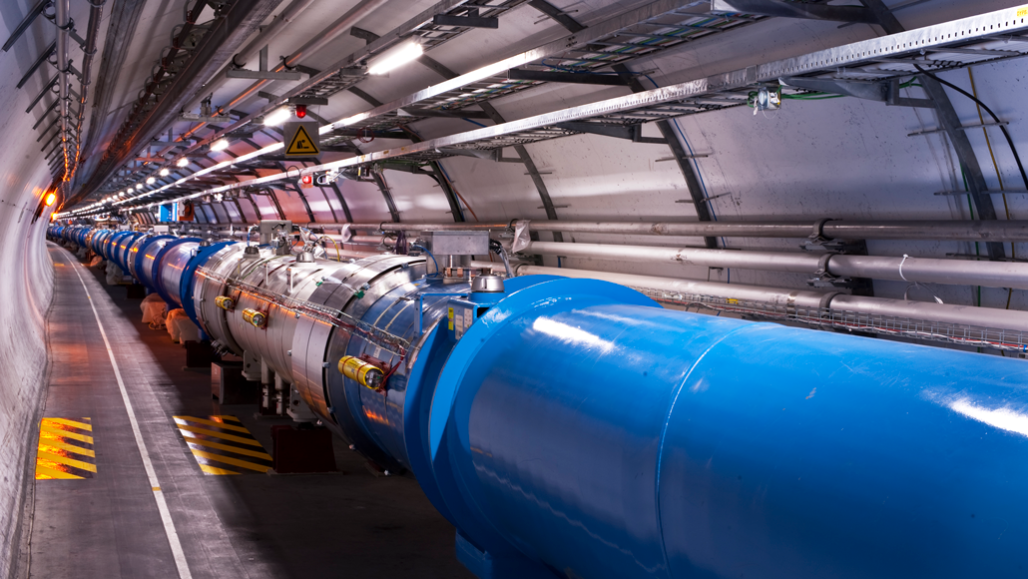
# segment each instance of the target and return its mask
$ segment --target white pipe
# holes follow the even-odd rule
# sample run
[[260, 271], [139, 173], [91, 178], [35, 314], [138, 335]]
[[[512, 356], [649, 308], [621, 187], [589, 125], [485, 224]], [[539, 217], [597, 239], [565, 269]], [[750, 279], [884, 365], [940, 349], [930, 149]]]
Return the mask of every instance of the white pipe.
[[1010, 331], [1016, 336], [1028, 330], [1028, 312], [926, 302], [919, 302], [849, 295], [836, 292], [825, 293], [790, 289], [707, 282], [652, 276], [637, 275], [600, 271], [523, 265], [517, 268], [517, 275], [553, 275], [567, 277], [597, 279], [641, 289], [650, 289], [695, 296], [705, 296], [745, 302], [755, 302], [777, 307], [795, 308], [799, 310], [829, 309], [832, 313], [841, 314], [849, 313], [898, 318], [935, 323]]
[[734, 268], [785, 272], [815, 275], [822, 271], [836, 277], [857, 277], [883, 280], [956, 285], [976, 285], [1001, 288], [1028, 289], [1028, 264], [1011, 262], [997, 262], [950, 260], [927, 258], [871, 256], [718, 250], [648, 246], [627, 246], [575, 243], [531, 242], [521, 253], [539, 255], [553, 255], [591, 260], [621, 260], [648, 263], [666, 263], [675, 265]]

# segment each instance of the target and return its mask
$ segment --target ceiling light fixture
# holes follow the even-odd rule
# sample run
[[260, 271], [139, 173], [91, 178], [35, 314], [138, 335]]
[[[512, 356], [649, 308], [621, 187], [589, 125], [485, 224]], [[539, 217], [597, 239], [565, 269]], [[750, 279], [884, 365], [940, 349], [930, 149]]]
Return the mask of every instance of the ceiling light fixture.
[[288, 107], [281, 107], [266, 116], [263, 124], [266, 126], [277, 126], [283, 124], [291, 118], [292, 114]]
[[146, 184], [148, 185], [152, 185], [156, 182], [156, 178], [152, 176], [146, 179]]
[[210, 145], [210, 150], [216, 152], [222, 151], [228, 148], [229, 143], [226, 139], [222, 138], [215, 141]]
[[188, 158], [184, 157], [180, 159], [176, 162], [177, 167], [183, 168], [187, 166], [189, 162]]
[[143, 188], [144, 187], [143, 184], [137, 184], [136, 186], [136, 190], [140, 190], [140, 192]]
[[165, 177], [169, 175], [170, 173], [169, 169], [165, 168], [162, 168], [159, 172], [160, 177]]
[[419, 43], [412, 40], [400, 44], [386, 51], [369, 62], [368, 74], [373, 75], [383, 75], [417, 59], [424, 53], [423, 46]]

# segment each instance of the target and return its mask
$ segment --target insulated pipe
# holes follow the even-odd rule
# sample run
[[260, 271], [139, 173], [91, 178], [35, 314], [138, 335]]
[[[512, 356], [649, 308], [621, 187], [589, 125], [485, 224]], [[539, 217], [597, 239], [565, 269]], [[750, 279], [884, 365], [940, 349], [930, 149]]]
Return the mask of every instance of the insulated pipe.
[[[526, 221], [530, 231], [543, 232], [584, 233], [696, 237], [810, 238], [819, 232], [824, 239], [853, 240], [876, 239], [907, 240], [1001, 241], [1012, 242], [1028, 241], [1028, 221], [886, 221], [821, 219], [808, 221], [735, 223], [729, 222], [695, 223], [661, 222], [620, 222]], [[350, 224], [351, 229], [365, 231], [379, 231], [506, 230], [518, 221], [510, 222], [478, 223], [402, 223], [383, 222]], [[314, 225], [328, 227], [334, 224], [319, 223]]]
[[827, 309], [834, 313], [844, 314], [848, 313], [872, 315], [931, 323], [940, 323], [1010, 331], [1014, 335], [1028, 333], [1028, 312], [977, 307], [848, 295], [837, 292], [820, 292], [689, 280], [601, 271], [526, 265], [517, 267], [517, 275], [548, 275], [575, 278], [598, 279], [635, 288], [679, 293], [685, 296], [706, 296], [730, 300], [761, 303], [775, 308], [777, 312], [804, 310], [814, 313], [821, 309]]
[[574, 243], [530, 242], [520, 253], [532, 255], [554, 255], [592, 260], [624, 260], [647, 263], [673, 263], [677, 265], [735, 268], [817, 275], [822, 272], [837, 277], [857, 277], [883, 280], [1022, 289], [1028, 289], [1028, 264], [1008, 262], [986, 262], [907, 257], [897, 257], [718, 250], [648, 246], [626, 246]]
[[55, 0], [55, 24], [57, 28], [56, 47], [59, 94], [60, 103], [59, 108], [61, 131], [61, 140], [63, 144], [65, 173], [67, 173], [70, 162], [68, 155], [69, 117], [69, 82], [68, 75], [70, 71], [68, 56], [68, 41], [71, 26], [69, 16], [70, 0]]

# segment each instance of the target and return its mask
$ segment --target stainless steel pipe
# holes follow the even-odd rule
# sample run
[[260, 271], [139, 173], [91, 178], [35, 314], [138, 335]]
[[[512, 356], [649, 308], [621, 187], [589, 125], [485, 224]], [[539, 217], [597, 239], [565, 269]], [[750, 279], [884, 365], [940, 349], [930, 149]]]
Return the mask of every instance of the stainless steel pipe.
[[[921, 240], [994, 241], [1017, 242], [1028, 241], [1028, 221], [901, 221], [833, 220], [819, 220], [776, 222], [719, 222], [705, 223], [633, 222], [529, 221], [528, 226], [531, 231], [544, 232], [587, 233], [692, 237], [722, 237], [807, 238], [818, 233], [826, 239], [849, 240], [877, 239], [896, 240]], [[401, 223], [379, 222], [351, 224], [352, 229], [364, 231], [423, 231], [446, 230], [505, 230], [514, 222], [470, 223]]]
[[599, 244], [531, 242], [520, 253], [539, 255], [555, 255], [592, 260], [623, 260], [647, 263], [668, 263], [677, 265], [734, 268], [785, 272], [816, 275], [824, 273], [837, 277], [856, 277], [882, 280], [955, 285], [978, 285], [988, 287], [1028, 289], [1028, 264], [1020, 263], [952, 260], [926, 258], [870, 256], [695, 249], [652, 246], [623, 246]]
[[968, 306], [909, 301], [848, 295], [835, 292], [822, 293], [814, 291], [708, 282], [653, 276], [636, 275], [602, 271], [523, 265], [516, 269], [518, 275], [554, 275], [567, 277], [599, 279], [636, 288], [658, 290], [683, 294], [762, 303], [771, 306], [813, 310], [826, 308], [835, 313], [852, 313], [1011, 331], [1019, 334], [1028, 331], [1028, 312]]
[[56, 43], [59, 95], [59, 108], [62, 146], [64, 150], [64, 157], [65, 173], [68, 169], [70, 161], [68, 157], [69, 115], [69, 105], [70, 99], [68, 74], [70, 73], [68, 43], [70, 31], [70, 21], [69, 17], [70, 5], [70, 0], [55, 0], [55, 24], [57, 28]]

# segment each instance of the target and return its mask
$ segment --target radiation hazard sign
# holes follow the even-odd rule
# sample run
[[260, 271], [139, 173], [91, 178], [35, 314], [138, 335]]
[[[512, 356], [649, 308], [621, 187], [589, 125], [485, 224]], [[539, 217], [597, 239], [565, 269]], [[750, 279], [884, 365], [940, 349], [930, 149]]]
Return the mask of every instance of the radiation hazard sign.
[[293, 157], [319, 157], [321, 153], [320, 144], [319, 122], [293, 122], [284, 125], [283, 143], [284, 147], [284, 156], [288, 158]]

